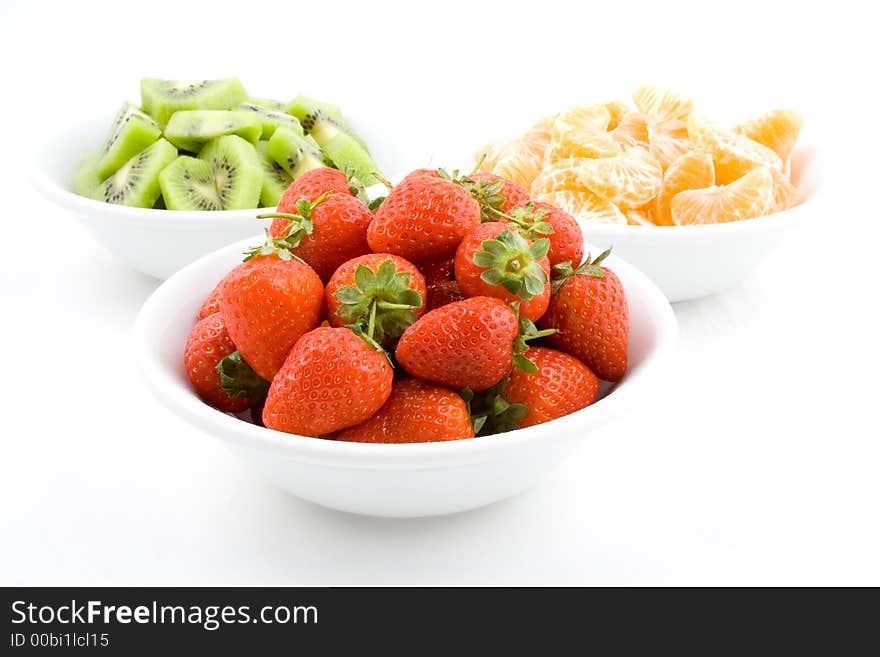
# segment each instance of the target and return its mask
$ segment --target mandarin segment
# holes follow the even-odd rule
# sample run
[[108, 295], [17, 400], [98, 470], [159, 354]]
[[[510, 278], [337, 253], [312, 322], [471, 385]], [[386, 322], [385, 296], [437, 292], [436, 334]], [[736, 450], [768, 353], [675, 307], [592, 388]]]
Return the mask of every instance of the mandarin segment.
[[735, 127], [734, 131], [774, 151], [784, 163], [790, 156], [801, 130], [803, 122], [801, 115], [797, 111], [780, 109], [771, 111], [755, 119], [743, 122]]
[[550, 152], [562, 157], [570, 156], [596, 158], [608, 157], [619, 153], [620, 148], [608, 132], [611, 115], [607, 107], [600, 105], [582, 105], [560, 113], [556, 118], [551, 129]]
[[633, 100], [638, 110], [648, 116], [649, 149], [664, 169], [693, 146], [688, 139], [687, 122], [693, 110], [693, 102], [672, 91], [653, 86], [644, 85], [634, 90]]
[[563, 210], [572, 216], [580, 223], [598, 223], [623, 225], [627, 224], [627, 218], [616, 205], [586, 189], [568, 190], [564, 189], [534, 196], [534, 200], [551, 204]]
[[786, 210], [797, 204], [797, 188], [791, 184], [785, 174], [777, 170], [772, 170], [771, 173], [773, 178], [774, 188], [773, 193], [772, 212], [778, 212]]
[[649, 124], [647, 115], [640, 112], [628, 112], [622, 116], [614, 129], [610, 131], [612, 138], [622, 147], [641, 146], [646, 148], [650, 146]]
[[516, 153], [503, 157], [493, 166], [491, 173], [516, 183], [528, 190], [533, 181], [541, 171], [542, 160], [526, 149], [522, 149]]
[[688, 133], [693, 142], [711, 153], [715, 168], [715, 177], [718, 184], [725, 185], [735, 181], [756, 168], [763, 167], [782, 170], [782, 161], [775, 152], [743, 135], [723, 128], [712, 122], [701, 114], [693, 113], [688, 120]]
[[767, 214], [772, 209], [774, 188], [773, 177], [769, 169], [763, 167], [754, 169], [738, 180], [725, 186], [715, 186], [704, 189], [682, 191], [673, 197], [671, 203], [672, 218], [675, 225], [712, 224], [754, 218]]
[[580, 179], [589, 190], [619, 206], [627, 208], [636, 208], [652, 200], [658, 193], [661, 183], [663, 171], [661, 165], [652, 154], [642, 147], [631, 147], [620, 156], [590, 160], [584, 163], [580, 168]]
[[674, 225], [671, 210], [671, 201], [678, 193], [686, 190], [701, 189], [714, 186], [715, 182], [713, 162], [711, 155], [705, 150], [694, 150], [683, 155], [670, 165], [666, 171], [655, 203], [655, 220], [658, 225]]

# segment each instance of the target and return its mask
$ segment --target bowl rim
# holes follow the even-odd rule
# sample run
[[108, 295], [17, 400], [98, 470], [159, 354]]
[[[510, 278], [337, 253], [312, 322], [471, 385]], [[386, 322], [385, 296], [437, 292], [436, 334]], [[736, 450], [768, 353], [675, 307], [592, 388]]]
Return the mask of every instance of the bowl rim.
[[338, 465], [356, 468], [412, 467], [417, 464], [427, 468], [487, 460], [490, 454], [534, 441], [551, 441], [582, 422], [585, 414], [591, 414], [590, 425], [597, 428], [618, 412], [628, 407], [635, 393], [662, 369], [663, 362], [669, 358], [677, 342], [678, 326], [672, 307], [658, 287], [637, 268], [616, 256], [611, 256], [608, 263], [616, 270], [624, 270], [628, 279], [636, 282], [648, 312], [656, 326], [652, 345], [644, 359], [602, 398], [587, 408], [547, 423], [499, 435], [477, 437], [465, 440], [404, 444], [356, 443], [293, 435], [258, 426], [213, 408], [201, 401], [190, 388], [182, 389], [177, 375], [161, 364], [156, 337], [160, 319], [166, 311], [178, 306], [177, 301], [185, 294], [182, 287], [189, 278], [216, 261], [241, 252], [242, 247], [251, 242], [252, 237], [221, 248], [191, 263], [162, 283], [145, 302], [136, 319], [133, 332], [135, 353], [139, 368], [149, 387], [164, 405], [191, 424], [217, 437], [251, 449], [281, 451], [294, 456], [296, 461]]

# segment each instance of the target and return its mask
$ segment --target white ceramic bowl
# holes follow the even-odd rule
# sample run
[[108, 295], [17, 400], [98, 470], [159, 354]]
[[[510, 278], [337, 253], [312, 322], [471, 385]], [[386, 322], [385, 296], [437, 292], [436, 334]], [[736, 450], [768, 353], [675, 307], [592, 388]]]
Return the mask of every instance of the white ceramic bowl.
[[183, 348], [201, 304], [219, 279], [241, 260], [241, 252], [255, 241], [257, 237], [231, 245], [199, 260], [170, 277], [145, 303], [135, 323], [136, 355], [148, 383], [160, 400], [189, 424], [220, 439], [271, 482], [299, 497], [329, 507], [353, 513], [394, 517], [428, 516], [464, 511], [497, 501], [526, 489], [551, 470], [568, 453], [615, 416], [637, 405], [645, 391], [663, 382], [657, 376], [673, 348], [678, 333], [672, 309], [660, 290], [643, 274], [619, 258], [611, 257], [606, 264], [617, 273], [627, 293], [631, 326], [629, 355], [631, 366], [627, 376], [591, 407], [543, 425], [500, 435], [443, 443], [407, 444], [358, 444], [295, 436], [262, 428], [207, 406], [193, 393], [183, 367]]
[[813, 148], [803, 147], [795, 151], [792, 160], [792, 179], [798, 190], [798, 204], [789, 210], [749, 220], [719, 224], [672, 227], [584, 224], [586, 238], [597, 245], [613, 245], [613, 252], [637, 266], [657, 284], [671, 302], [700, 298], [735, 285], [759, 264], [781, 241], [785, 232], [805, 223], [819, 214], [820, 163]]
[[[68, 211], [108, 251], [129, 267], [163, 280], [185, 265], [202, 256], [230, 243], [256, 234], [271, 221], [255, 219], [260, 209], [226, 211], [179, 211], [133, 208], [105, 203], [79, 196], [71, 191], [74, 175], [84, 154], [99, 148], [113, 119], [109, 117], [60, 132], [37, 150], [30, 172], [35, 187], [47, 198]], [[395, 173], [402, 168], [398, 152], [379, 146], [372, 149], [378, 165], [385, 171]], [[379, 143], [378, 133], [356, 123], [354, 127], [371, 145]]]

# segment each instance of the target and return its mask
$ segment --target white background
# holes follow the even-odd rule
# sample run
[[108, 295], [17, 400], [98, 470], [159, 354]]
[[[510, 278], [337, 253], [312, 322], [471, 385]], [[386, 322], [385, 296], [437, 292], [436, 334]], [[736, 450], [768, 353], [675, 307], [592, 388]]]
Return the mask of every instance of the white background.
[[[3, 146], [0, 156], [0, 317], [0, 398], [4, 402], [0, 462], [0, 584], [880, 584], [878, 360], [878, 116], [876, 23], [854, 3], [693, 2], [530, 3], [357, 3], [157, 2], [141, 3], [0, 3], [0, 112]], [[125, 96], [137, 100], [138, 79], [147, 76], [183, 78], [239, 75], [254, 95], [290, 97], [301, 91], [342, 103], [348, 112], [376, 123], [389, 142], [378, 148], [461, 154], [566, 103], [602, 101], [621, 96], [641, 82], [660, 82], [692, 96], [710, 113], [733, 119], [780, 106], [802, 109], [811, 136], [825, 150], [827, 201], [818, 220], [801, 228], [739, 287], [717, 297], [677, 305], [682, 344], [668, 382], [639, 412], [584, 440], [583, 448], [538, 489], [488, 508], [442, 519], [385, 522], [320, 509], [267, 487], [214, 440], [187, 427], [157, 404], [142, 386], [130, 355], [130, 329], [137, 310], [158, 282], [121, 267], [62, 211], [35, 196], [23, 171], [32, 145], [48, 131], [114, 112]]]

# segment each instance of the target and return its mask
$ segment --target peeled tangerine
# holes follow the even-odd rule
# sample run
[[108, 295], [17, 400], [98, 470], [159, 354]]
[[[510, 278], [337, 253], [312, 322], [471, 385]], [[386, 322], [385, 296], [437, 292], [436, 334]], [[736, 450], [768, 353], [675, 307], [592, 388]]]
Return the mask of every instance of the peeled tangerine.
[[735, 182], [724, 186], [715, 186], [704, 189], [688, 190], [678, 193], [671, 201], [671, 211], [673, 223], [679, 225], [708, 224], [735, 221], [761, 216], [771, 211], [774, 199], [774, 188], [773, 175], [769, 169], [763, 167], [754, 169]]

